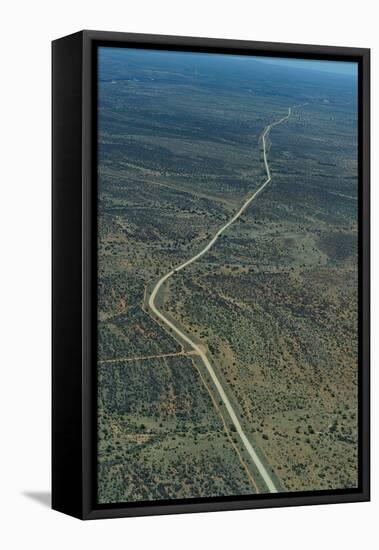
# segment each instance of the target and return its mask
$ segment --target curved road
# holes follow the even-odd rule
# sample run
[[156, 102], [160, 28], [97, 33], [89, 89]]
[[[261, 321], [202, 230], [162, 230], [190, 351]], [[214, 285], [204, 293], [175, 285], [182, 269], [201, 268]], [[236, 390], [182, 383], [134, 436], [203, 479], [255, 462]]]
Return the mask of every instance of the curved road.
[[150, 296], [148, 303], [151, 310], [163, 323], [173, 331], [193, 349], [203, 362], [214, 384], [244, 445], [253, 462], [271, 493], [276, 493], [277, 489], [269, 473], [246, 436], [235, 412], [205, 352], [193, 341], [167, 318], [155, 305], [155, 301], [157, 294], [165, 281], [174, 274], [188, 266], [203, 256], [215, 243], [220, 235], [237, 220], [250, 204], [257, 196], [268, 184], [271, 180], [271, 175], [267, 160], [266, 147], [266, 138], [273, 127], [288, 119], [291, 115], [291, 108], [289, 108], [287, 115], [279, 120], [268, 125], [265, 129], [262, 135], [263, 149], [263, 156], [267, 177], [263, 184], [249, 197], [238, 211], [225, 225], [220, 228], [206, 246], [198, 253], [194, 256], [166, 274], [157, 282]]

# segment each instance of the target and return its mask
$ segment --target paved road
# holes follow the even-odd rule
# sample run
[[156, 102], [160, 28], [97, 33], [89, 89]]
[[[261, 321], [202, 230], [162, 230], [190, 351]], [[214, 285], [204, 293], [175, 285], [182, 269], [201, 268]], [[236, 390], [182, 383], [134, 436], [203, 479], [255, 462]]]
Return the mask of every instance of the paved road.
[[160, 320], [190, 346], [200, 357], [203, 362], [236, 429], [247, 451], [265, 483], [270, 493], [276, 493], [277, 489], [271, 475], [262, 462], [246, 436], [235, 412], [205, 352], [189, 336], [184, 333], [176, 326], [156, 307], [155, 302], [156, 297], [160, 289], [166, 280], [176, 273], [188, 266], [203, 256], [212, 247], [223, 232], [236, 221], [251, 203], [268, 184], [271, 180], [271, 174], [267, 159], [266, 144], [266, 139], [269, 133], [272, 128], [288, 119], [291, 115], [291, 108], [289, 108], [287, 115], [277, 121], [270, 124], [265, 128], [262, 137], [264, 163], [267, 177], [263, 184], [249, 197], [238, 211], [225, 225], [220, 228], [206, 246], [198, 253], [188, 260], [164, 275], [156, 284], [149, 298], [148, 303], [151, 310]]

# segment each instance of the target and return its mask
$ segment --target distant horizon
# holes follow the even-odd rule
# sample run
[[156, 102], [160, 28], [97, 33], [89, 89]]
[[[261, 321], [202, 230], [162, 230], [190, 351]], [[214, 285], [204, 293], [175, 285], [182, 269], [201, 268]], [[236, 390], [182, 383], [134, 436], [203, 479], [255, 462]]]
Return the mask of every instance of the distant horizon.
[[176, 54], [183, 55], [190, 58], [200, 58], [205, 57], [217, 59], [224, 58], [233, 58], [247, 62], [253, 60], [262, 64], [272, 65], [279, 67], [327, 73], [336, 75], [349, 76], [353, 78], [358, 78], [358, 62], [308, 59], [281, 57], [272, 57], [264, 55], [250, 56], [243, 56], [230, 53], [187, 52], [172, 50], [151, 50], [143, 48], [134, 48], [110, 47], [99, 47], [99, 54], [105, 53], [118, 52], [125, 50], [147, 54], [151, 56], [166, 54]]
[[255, 59], [262, 63], [284, 66], [301, 69], [322, 72], [326, 72], [334, 74], [345, 75], [356, 77], [357, 73], [358, 64], [354, 62], [321, 60], [305, 59], [295, 59], [289, 58], [257, 56]]

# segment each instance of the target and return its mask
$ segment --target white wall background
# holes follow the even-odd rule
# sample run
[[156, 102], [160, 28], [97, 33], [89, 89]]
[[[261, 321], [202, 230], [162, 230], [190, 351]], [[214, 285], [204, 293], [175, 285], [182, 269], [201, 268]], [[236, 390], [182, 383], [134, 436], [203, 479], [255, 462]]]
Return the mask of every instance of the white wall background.
[[[373, 547], [377, 538], [378, 492], [378, 439], [373, 433], [373, 502], [357, 504], [100, 521], [84, 523], [52, 511], [40, 501], [46, 501], [50, 480], [50, 40], [84, 28], [137, 32], [368, 47], [372, 47], [373, 151], [373, 273], [378, 264], [378, 191], [375, 185], [377, 170], [378, 124], [375, 97], [378, 93], [378, 33], [374, 2], [367, 0], [318, 0], [310, 3], [303, 0], [234, 1], [216, 0], [143, 0], [138, 1], [112, 0], [17, 1], [1, 3], [0, 89], [0, 149], [1, 153], [0, 176], [0, 227], [1, 249], [0, 320], [1, 328], [0, 439], [2, 450], [0, 454], [0, 544], [6, 549], [18, 548], [59, 549], [87, 547], [97, 548], [215, 548], [219, 550], [242, 547], [307, 549]], [[373, 287], [373, 338], [378, 321], [378, 290]], [[373, 432], [377, 426], [379, 399], [373, 400]], [[374, 359], [378, 350], [373, 340]]]

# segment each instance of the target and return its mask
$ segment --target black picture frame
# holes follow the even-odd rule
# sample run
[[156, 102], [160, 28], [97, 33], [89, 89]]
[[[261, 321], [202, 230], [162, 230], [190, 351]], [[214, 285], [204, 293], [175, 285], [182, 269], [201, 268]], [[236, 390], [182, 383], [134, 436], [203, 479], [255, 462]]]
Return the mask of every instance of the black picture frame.
[[[52, 134], [53, 226], [52, 275], [53, 279], [52, 308], [52, 508], [81, 519], [89, 519], [288, 506], [366, 501], [370, 499], [370, 235], [370, 49], [306, 45], [93, 31], [85, 30], [52, 42]], [[232, 497], [167, 501], [119, 505], [96, 505], [96, 380], [94, 363], [96, 348], [96, 183], [96, 48], [100, 45], [247, 55], [260, 55], [332, 60], [349, 60], [358, 62], [359, 90], [359, 322], [359, 489], [329, 491], [256, 495], [252, 497]]]

